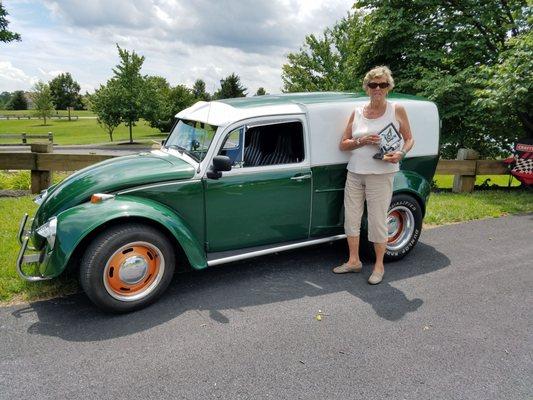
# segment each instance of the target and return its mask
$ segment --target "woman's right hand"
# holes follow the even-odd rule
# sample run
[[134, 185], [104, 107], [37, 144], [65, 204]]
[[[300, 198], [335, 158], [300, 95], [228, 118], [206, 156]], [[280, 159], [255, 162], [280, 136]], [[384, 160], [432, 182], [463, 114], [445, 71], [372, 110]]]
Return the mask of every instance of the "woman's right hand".
[[378, 145], [380, 142], [380, 136], [376, 134], [368, 134], [370, 135], [365, 135], [360, 137], [359, 140], [359, 144], [362, 145]]

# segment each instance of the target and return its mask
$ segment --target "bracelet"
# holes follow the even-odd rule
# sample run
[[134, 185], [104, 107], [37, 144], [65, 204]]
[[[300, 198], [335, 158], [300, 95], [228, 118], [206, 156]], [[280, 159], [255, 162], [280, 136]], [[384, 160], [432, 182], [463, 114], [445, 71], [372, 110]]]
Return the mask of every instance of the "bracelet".
[[406, 156], [407, 152], [403, 150], [400, 150], [400, 151], [402, 154], [402, 158], [403, 160]]
[[361, 138], [356, 138], [355, 141], [355, 145], [358, 146], [361, 144], [360, 139]]

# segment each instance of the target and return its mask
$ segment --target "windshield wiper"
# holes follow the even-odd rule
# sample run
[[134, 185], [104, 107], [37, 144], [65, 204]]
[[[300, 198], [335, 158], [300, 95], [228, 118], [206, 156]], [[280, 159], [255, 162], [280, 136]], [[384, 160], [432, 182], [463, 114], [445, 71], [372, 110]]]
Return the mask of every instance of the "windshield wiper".
[[169, 148], [177, 149], [180, 153], [187, 152], [187, 151], [188, 150], [181, 146], [173, 144], [169, 145], [167, 145], [164, 147]]
[[181, 154], [185, 153], [195, 160], [195, 161], [199, 162], [200, 160], [197, 155], [196, 155], [189, 150], [183, 147], [178, 145], [173, 144], [171, 145], [167, 145], [166, 147], [168, 148], [177, 149], [180, 153]]

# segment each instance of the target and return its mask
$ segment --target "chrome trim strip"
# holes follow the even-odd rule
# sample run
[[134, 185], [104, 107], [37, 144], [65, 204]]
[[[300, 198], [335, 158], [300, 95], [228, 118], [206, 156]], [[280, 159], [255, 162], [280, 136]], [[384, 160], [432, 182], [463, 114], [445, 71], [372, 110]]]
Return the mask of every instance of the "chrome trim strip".
[[346, 189], [342, 188], [334, 188], [332, 189], [317, 189], [316, 188], [315, 193], [319, 193], [336, 192], [343, 191]]
[[201, 182], [201, 179], [195, 179], [191, 178], [191, 179], [178, 180], [174, 181], [164, 182], [152, 184], [148, 184], [116, 192], [116, 195], [121, 195], [141, 190], [149, 189], [158, 187], [183, 184], [194, 182]]
[[304, 175], [294, 176], [289, 179], [299, 181], [306, 179], [310, 179], [311, 178], [311, 174], [308, 174]]
[[313, 193], [314, 187], [314, 183], [315, 179], [313, 179], [313, 172], [311, 168], [310, 172], [311, 178], [312, 178], [310, 182], [309, 203], [309, 208], [308, 229], [308, 237], [311, 237], [311, 230], [313, 222], [313, 211], [314, 197]]
[[346, 234], [337, 235], [318, 239], [301, 242], [288, 245], [274, 247], [267, 249], [255, 251], [238, 255], [211, 260], [207, 262], [208, 266], [213, 266], [236, 261], [260, 256], [277, 252], [285, 251], [309, 246], [339, 240], [346, 238]]
[[[304, 161], [297, 163], [272, 165], [260, 166], [247, 167], [235, 168], [229, 171], [224, 171], [222, 177], [233, 176], [239, 176], [257, 174], [262, 174], [272, 172], [283, 172], [288, 171], [299, 170], [300, 173], [302, 169], [309, 170], [308, 162]], [[206, 175], [204, 179], [209, 179]]]

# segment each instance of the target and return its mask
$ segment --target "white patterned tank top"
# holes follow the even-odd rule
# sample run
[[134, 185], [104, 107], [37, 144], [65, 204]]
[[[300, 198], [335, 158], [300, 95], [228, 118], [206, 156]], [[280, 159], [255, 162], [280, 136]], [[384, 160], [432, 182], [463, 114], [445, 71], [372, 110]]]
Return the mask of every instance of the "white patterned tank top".
[[[378, 145], [366, 145], [351, 151], [351, 156], [347, 168], [351, 172], [361, 174], [380, 174], [396, 172], [399, 170], [399, 164], [387, 162], [380, 159], [374, 159], [373, 157], [379, 150]], [[364, 117], [363, 112], [364, 105], [356, 106], [355, 111], [354, 120], [352, 126], [352, 135], [353, 139], [360, 138], [365, 135], [378, 133], [391, 123], [399, 130], [399, 122], [396, 118], [395, 111], [395, 105], [387, 101], [386, 109], [383, 115], [375, 119], [371, 119]]]

